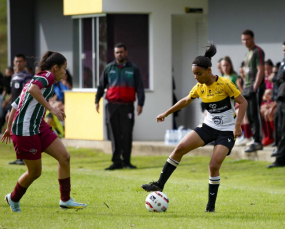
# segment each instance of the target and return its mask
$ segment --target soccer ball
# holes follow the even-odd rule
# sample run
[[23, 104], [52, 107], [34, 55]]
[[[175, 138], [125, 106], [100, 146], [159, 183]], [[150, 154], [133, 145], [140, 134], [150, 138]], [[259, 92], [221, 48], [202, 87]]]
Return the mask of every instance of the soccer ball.
[[162, 192], [156, 191], [151, 193], [146, 197], [145, 204], [145, 205], [148, 211], [153, 212], [165, 212], [167, 209], [169, 204], [169, 200], [168, 197]]

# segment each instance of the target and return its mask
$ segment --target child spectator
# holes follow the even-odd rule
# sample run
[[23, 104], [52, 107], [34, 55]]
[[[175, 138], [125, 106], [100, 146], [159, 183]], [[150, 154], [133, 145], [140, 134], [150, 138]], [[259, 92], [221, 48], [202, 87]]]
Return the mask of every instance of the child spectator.
[[55, 84], [54, 86], [54, 90], [55, 94], [50, 100], [50, 104], [55, 108], [57, 108], [63, 111], [64, 111], [64, 92], [67, 90], [71, 90], [72, 88], [72, 78], [67, 69], [66, 72], [66, 73], [63, 79]]
[[[252, 134], [247, 116], [247, 114], [246, 113], [243, 119], [241, 127], [243, 132], [242, 136], [238, 138], [237, 139], [235, 143], [236, 146], [243, 146], [252, 144], [253, 141]], [[236, 83], [241, 92], [243, 91], [244, 85], [245, 72], [244, 71], [244, 60], [241, 64], [240, 69], [239, 71], [240, 75], [237, 80]], [[238, 114], [238, 107], [236, 107], [236, 111]]]
[[263, 135], [262, 145], [265, 146], [272, 144], [274, 141], [273, 133], [274, 129], [274, 112], [275, 114], [276, 107], [272, 99], [273, 89], [273, 84], [270, 80], [274, 74], [273, 69], [274, 66], [272, 61], [269, 58], [265, 63], [265, 76], [264, 80], [266, 85], [266, 89], [263, 96], [262, 100], [262, 104], [260, 110], [261, 115], [262, 119], [262, 127]]
[[[71, 90], [72, 88], [72, 79], [71, 75], [67, 69], [66, 73], [63, 79], [54, 85], [54, 89], [55, 95], [51, 98], [49, 102], [52, 107], [59, 109], [63, 111], [64, 111], [64, 92], [67, 90]], [[53, 131], [61, 138], [64, 137], [64, 122], [60, 122], [57, 117], [52, 114], [48, 112], [47, 111], [45, 118], [46, 122], [51, 126]]]

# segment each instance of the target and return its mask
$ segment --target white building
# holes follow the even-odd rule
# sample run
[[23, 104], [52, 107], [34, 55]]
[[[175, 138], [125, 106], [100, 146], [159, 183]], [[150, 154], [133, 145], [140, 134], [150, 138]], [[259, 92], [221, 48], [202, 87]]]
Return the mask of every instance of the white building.
[[[269, 2], [264, 0], [238, 1], [214, 0], [87, 0], [27, 0], [23, 1], [7, 0], [8, 10], [9, 61], [12, 63], [13, 56], [18, 53], [23, 53], [27, 55], [31, 64], [38, 60], [48, 50], [58, 51], [68, 59], [68, 68], [73, 75], [74, 89], [66, 94], [66, 138], [98, 140], [106, 139], [106, 131], [103, 109], [99, 116], [95, 111], [95, 95], [99, 77], [104, 65], [113, 59], [113, 45], [119, 41], [126, 44], [128, 48], [130, 61], [138, 65], [143, 75], [146, 94], [146, 99], [142, 115], [135, 117], [134, 140], [162, 140], [166, 129], [172, 129], [172, 117], [167, 118], [164, 123], [156, 124], [156, 116], [172, 106], [172, 75], [175, 79], [176, 87], [175, 93], [178, 99], [185, 97], [196, 83], [191, 70], [191, 64], [196, 55], [203, 55], [208, 40], [212, 40], [216, 43], [218, 52], [213, 59], [213, 73], [217, 75], [216, 63], [218, 59], [227, 55], [231, 57], [237, 70], [247, 50], [241, 43], [240, 37], [242, 30], [249, 29], [255, 31], [256, 43], [264, 49], [266, 56], [276, 62], [282, 59], [281, 45], [285, 38], [285, 32], [283, 28], [285, 2], [281, 0], [273, 0]], [[200, 106], [201, 100], [197, 100], [178, 114], [177, 124], [193, 129], [203, 118]]]

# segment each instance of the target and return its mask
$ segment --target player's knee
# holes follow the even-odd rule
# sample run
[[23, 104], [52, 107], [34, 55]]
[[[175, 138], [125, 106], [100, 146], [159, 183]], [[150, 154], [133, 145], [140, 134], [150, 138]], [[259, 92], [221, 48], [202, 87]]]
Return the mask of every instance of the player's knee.
[[175, 149], [173, 153], [174, 154], [178, 156], [178, 155], [182, 157], [183, 155], [187, 153], [186, 147], [182, 144], [180, 143]]
[[211, 172], [215, 172], [219, 171], [220, 167], [220, 164], [213, 162], [214, 163], [210, 163], [209, 168], [209, 169]]
[[63, 162], [61, 163], [69, 164], [70, 162], [70, 154], [66, 152], [62, 157], [61, 161]]
[[34, 180], [38, 179], [41, 175], [41, 170], [34, 170], [36, 171], [29, 172], [29, 176]]

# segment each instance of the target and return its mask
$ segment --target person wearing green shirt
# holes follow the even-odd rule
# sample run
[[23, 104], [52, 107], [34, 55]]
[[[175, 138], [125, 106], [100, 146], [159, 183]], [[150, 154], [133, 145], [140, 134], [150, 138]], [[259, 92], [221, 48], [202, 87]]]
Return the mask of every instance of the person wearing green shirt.
[[242, 42], [248, 51], [245, 57], [244, 63], [245, 79], [245, 84], [244, 89], [242, 94], [246, 99], [248, 103], [247, 115], [253, 136], [254, 142], [244, 151], [247, 153], [255, 152], [255, 151], [264, 149], [261, 143], [262, 138], [261, 131], [261, 122], [260, 107], [263, 94], [265, 90], [264, 75], [264, 62], [265, 54], [263, 50], [258, 46], [255, 43], [254, 33], [250, 30], [246, 30], [242, 32], [241, 38]]
[[236, 85], [238, 89], [241, 89], [237, 86], [236, 82], [238, 78], [237, 74], [234, 70], [232, 63], [232, 62], [229, 56], [225, 56], [222, 60], [221, 63], [221, 67], [224, 74], [223, 77], [225, 77], [229, 79]]

